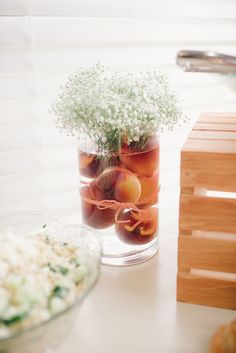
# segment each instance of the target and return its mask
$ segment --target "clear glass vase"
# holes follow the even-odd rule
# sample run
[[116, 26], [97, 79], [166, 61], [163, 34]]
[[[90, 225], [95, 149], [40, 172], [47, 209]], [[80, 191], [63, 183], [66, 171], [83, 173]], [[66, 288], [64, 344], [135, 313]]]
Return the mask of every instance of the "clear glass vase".
[[78, 152], [79, 158], [81, 212], [82, 222], [89, 226], [99, 230], [103, 241], [103, 248], [102, 263], [116, 266], [131, 265], [146, 261], [156, 253], [158, 249], [158, 203], [159, 181], [159, 134], [154, 134], [141, 145], [135, 142], [127, 144], [121, 143], [120, 147], [117, 151], [101, 157], [96, 154], [97, 146], [85, 136], [80, 140]]

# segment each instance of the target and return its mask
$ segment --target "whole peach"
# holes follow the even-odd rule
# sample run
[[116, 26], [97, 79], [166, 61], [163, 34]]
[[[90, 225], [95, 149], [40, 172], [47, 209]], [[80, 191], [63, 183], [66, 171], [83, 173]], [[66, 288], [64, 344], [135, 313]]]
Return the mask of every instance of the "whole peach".
[[103, 210], [99, 209], [98, 208], [96, 204], [93, 204], [85, 199], [89, 199], [94, 200], [94, 199], [90, 191], [88, 186], [80, 187], [81, 203], [82, 215], [84, 223], [95, 228], [102, 229], [106, 228], [114, 224], [115, 220], [115, 210], [110, 209], [108, 208]]
[[141, 185], [138, 177], [128, 170], [120, 167], [110, 167], [105, 169], [101, 175], [95, 180], [91, 182], [90, 187], [91, 193], [95, 199], [100, 200], [108, 199], [111, 200], [115, 200], [121, 202], [126, 202], [135, 203], [139, 200], [141, 193]]
[[145, 208], [148, 218], [144, 221], [138, 223], [140, 218], [136, 211], [123, 211], [119, 218], [120, 221], [130, 221], [126, 223], [121, 223], [117, 222], [115, 226], [116, 233], [120, 239], [122, 241], [128, 244], [135, 244], [135, 245], [148, 243], [156, 236], [157, 230], [157, 222], [158, 212], [156, 208], [147, 207]]
[[126, 168], [133, 172], [146, 177], [151, 177], [158, 166], [159, 162], [159, 145], [158, 141], [152, 139], [146, 145], [144, 150], [136, 150], [128, 149], [123, 149], [120, 154], [120, 161], [124, 164]]
[[158, 198], [159, 178], [159, 174], [157, 170], [152, 176], [153, 177], [146, 178], [148, 177], [139, 176], [139, 180], [141, 185], [141, 193], [139, 201], [141, 206], [150, 206], [155, 204], [158, 202]]
[[112, 156], [105, 158], [100, 158], [95, 154], [90, 153], [86, 153], [80, 150], [79, 153], [79, 167], [80, 175], [89, 178], [95, 178], [99, 176], [107, 167], [114, 166], [119, 166], [121, 163], [118, 156]]

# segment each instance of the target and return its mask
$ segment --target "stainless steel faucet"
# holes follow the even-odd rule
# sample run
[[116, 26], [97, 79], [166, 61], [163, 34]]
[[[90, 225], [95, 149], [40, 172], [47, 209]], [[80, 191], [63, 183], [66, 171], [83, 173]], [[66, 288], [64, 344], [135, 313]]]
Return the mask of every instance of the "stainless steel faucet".
[[212, 51], [206, 51], [186, 50], [182, 50], [177, 53], [176, 61], [177, 65], [181, 67], [184, 71], [191, 72], [205, 72], [209, 73], [230, 74], [236, 74], [236, 56], [227, 55], [219, 53]]

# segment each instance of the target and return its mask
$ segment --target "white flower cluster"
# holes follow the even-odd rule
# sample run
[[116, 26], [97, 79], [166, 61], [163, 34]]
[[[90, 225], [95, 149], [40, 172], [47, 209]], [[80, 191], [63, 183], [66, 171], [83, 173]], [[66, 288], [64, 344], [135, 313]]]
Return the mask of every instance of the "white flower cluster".
[[137, 74], [131, 73], [113, 72], [108, 69], [98, 64], [88, 69], [82, 69], [70, 78], [59, 97], [59, 99], [53, 106], [53, 110], [58, 117], [57, 122], [59, 127], [67, 130], [70, 134], [78, 136], [81, 132], [87, 134], [96, 144], [98, 148], [98, 154], [103, 155], [117, 151], [124, 141], [128, 144], [135, 142], [143, 141], [154, 134], [159, 127], [167, 126], [170, 130], [181, 119], [182, 114], [177, 97], [174, 92], [170, 89], [167, 78], [164, 74], [154, 71], [141, 72]]

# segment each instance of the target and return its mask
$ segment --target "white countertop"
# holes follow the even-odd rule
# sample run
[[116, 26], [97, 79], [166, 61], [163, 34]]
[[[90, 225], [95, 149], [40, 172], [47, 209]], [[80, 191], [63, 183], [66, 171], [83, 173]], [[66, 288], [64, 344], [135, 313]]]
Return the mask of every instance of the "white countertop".
[[146, 263], [132, 267], [120, 268], [102, 267], [100, 278], [95, 289], [83, 304], [76, 325], [59, 349], [59, 353], [158, 353], [206, 353], [209, 341], [215, 330], [221, 325], [226, 323], [236, 317], [236, 311], [180, 303], [176, 303], [176, 275], [177, 235], [169, 233], [161, 236], [159, 253]]

